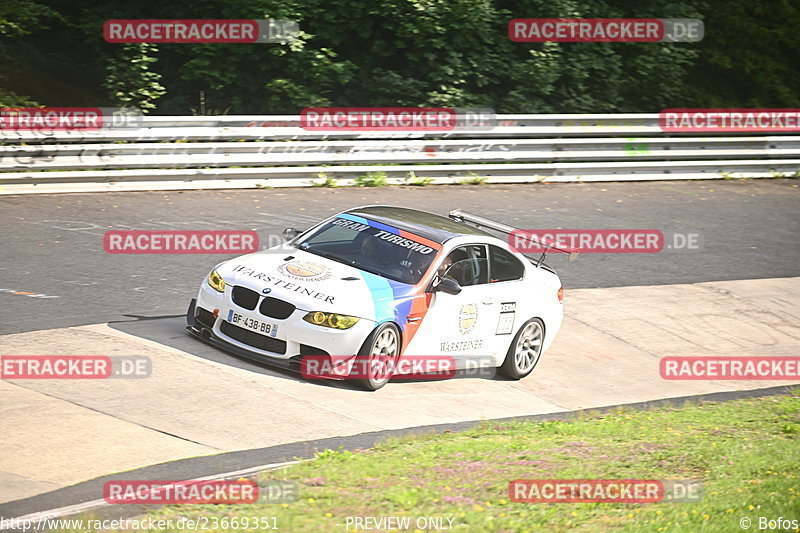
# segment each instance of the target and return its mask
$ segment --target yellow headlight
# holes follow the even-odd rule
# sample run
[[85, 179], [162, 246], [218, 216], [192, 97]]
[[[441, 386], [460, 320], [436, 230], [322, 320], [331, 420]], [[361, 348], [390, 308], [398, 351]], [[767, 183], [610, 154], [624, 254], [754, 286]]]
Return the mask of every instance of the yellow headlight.
[[224, 292], [226, 283], [216, 270], [212, 270], [209, 276], [208, 281], [209, 285], [214, 289], [219, 292]]
[[359, 321], [358, 317], [333, 313], [318, 312], [310, 312], [305, 315], [303, 319], [306, 321], [316, 325], [337, 329], [348, 329], [354, 325]]

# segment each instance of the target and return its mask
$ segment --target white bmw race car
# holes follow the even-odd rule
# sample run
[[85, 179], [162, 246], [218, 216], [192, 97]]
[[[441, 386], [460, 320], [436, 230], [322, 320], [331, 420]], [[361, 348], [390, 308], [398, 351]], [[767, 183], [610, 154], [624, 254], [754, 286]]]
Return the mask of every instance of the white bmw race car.
[[[528, 258], [482, 228], [509, 234], [515, 229], [463, 211], [452, 211], [449, 218], [408, 208], [385, 206], [364, 206], [340, 213], [301, 233], [291, 228], [284, 231], [285, 244], [225, 261], [215, 267], [201, 285], [197, 298], [191, 301], [187, 316], [188, 330], [197, 337], [234, 354], [296, 370], [305, 356], [334, 357], [339, 379], [350, 379], [347, 361], [380, 361], [392, 369], [406, 356], [442, 356], [457, 361], [479, 358], [515, 380], [530, 374], [556, 335], [563, 320], [563, 291], [558, 275], [539, 258]], [[353, 380], [370, 391], [382, 387], [391, 377], [391, 373], [368, 373]], [[556, 243], [548, 243], [544, 250], [572, 251]]]

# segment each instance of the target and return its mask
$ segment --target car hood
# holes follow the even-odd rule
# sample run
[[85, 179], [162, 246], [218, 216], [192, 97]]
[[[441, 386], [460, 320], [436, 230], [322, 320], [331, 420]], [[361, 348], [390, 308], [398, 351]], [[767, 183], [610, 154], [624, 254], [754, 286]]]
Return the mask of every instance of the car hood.
[[215, 268], [229, 286], [245, 286], [262, 294], [289, 302], [300, 310], [334, 312], [377, 321], [394, 320], [399, 305], [414, 297], [415, 286], [391, 280], [296, 248], [281, 246], [232, 259]]

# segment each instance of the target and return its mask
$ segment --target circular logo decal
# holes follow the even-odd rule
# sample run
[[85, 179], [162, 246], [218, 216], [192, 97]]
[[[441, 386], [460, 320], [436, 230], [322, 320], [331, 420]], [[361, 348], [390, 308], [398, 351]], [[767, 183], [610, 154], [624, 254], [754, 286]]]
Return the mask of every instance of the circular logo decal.
[[332, 275], [331, 271], [325, 266], [317, 263], [300, 261], [293, 261], [279, 266], [278, 270], [289, 277], [300, 280], [315, 281], [319, 281], [327, 279]]
[[264, 288], [262, 291], [263, 294], [269, 294], [271, 292], [271, 288]]
[[459, 329], [462, 335], [468, 334], [474, 327], [477, 321], [477, 308], [475, 304], [467, 304], [462, 306], [459, 313]]

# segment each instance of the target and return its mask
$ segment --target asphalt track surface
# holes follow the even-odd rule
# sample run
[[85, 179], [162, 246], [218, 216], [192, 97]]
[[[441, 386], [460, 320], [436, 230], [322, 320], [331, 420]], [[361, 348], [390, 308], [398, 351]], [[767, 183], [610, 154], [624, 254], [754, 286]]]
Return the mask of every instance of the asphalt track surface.
[[1, 196], [0, 204], [0, 289], [57, 297], [39, 298], [0, 290], [4, 319], [0, 323], [0, 335], [4, 334], [141, 318], [184, 314], [201, 281], [215, 264], [234, 256], [208, 255], [107, 255], [101, 241], [107, 230], [257, 230], [262, 244], [278, 243], [281, 230], [289, 226], [303, 229], [332, 214], [360, 205], [382, 204], [406, 206], [446, 214], [456, 207], [526, 229], [647, 229], [700, 234], [702, 250], [645, 254], [584, 254], [572, 262], [555, 253], [547, 261], [559, 271], [565, 289], [687, 283], [741, 279], [774, 278], [800, 276], [800, 181], [791, 179], [603, 183], [355, 188], [316, 188]]

